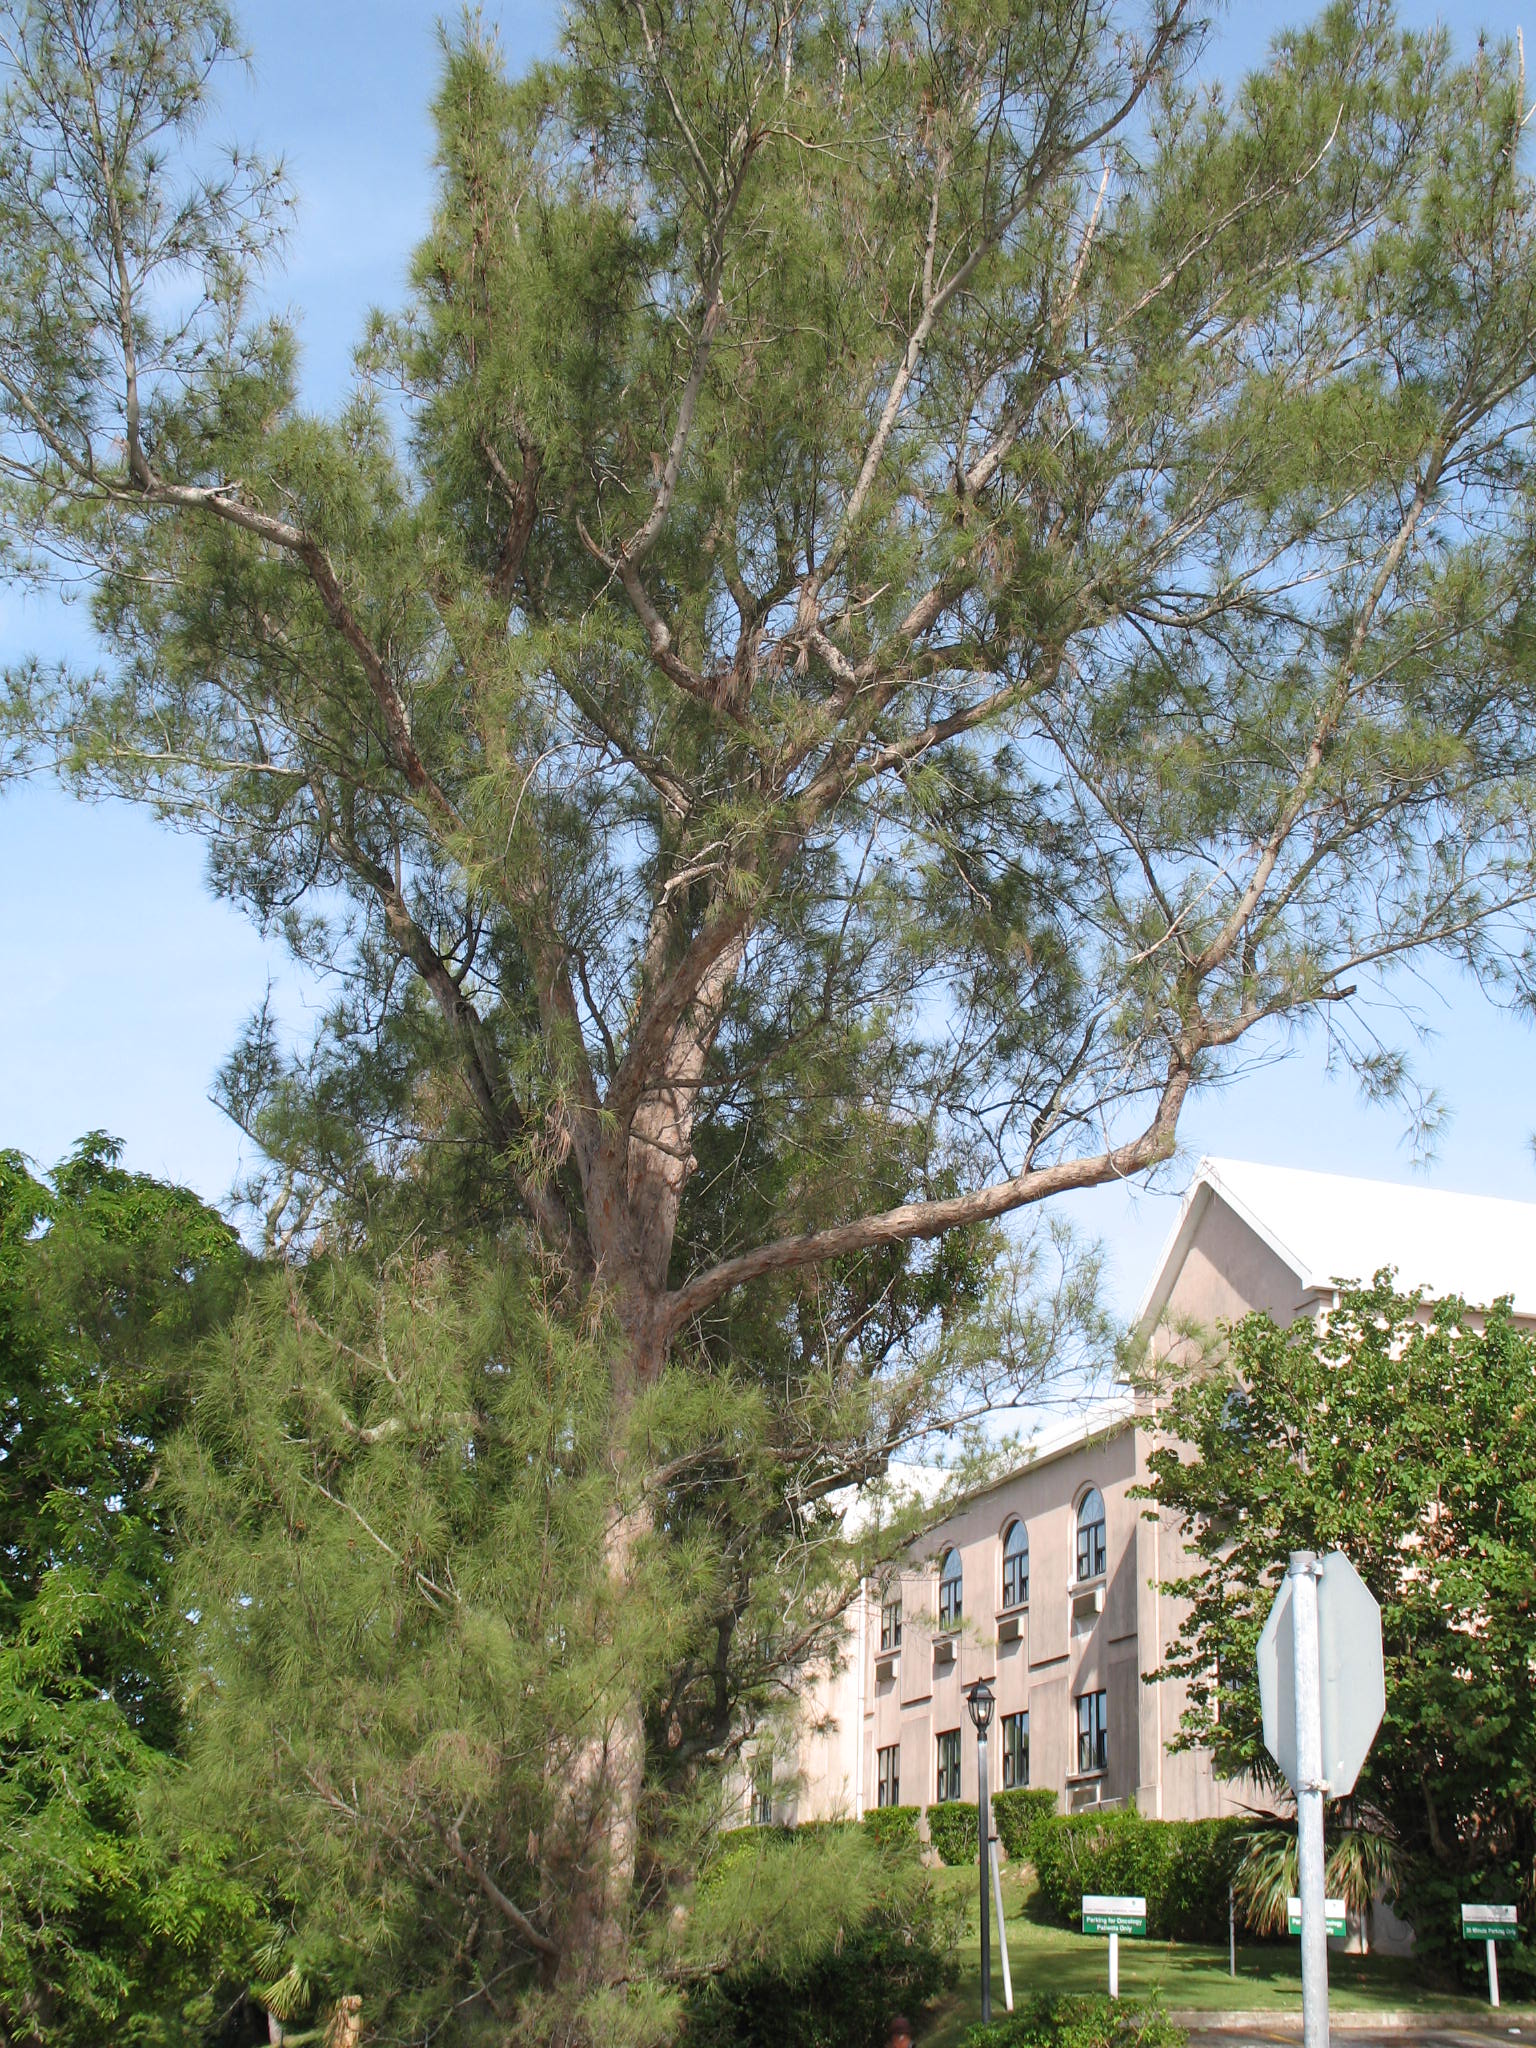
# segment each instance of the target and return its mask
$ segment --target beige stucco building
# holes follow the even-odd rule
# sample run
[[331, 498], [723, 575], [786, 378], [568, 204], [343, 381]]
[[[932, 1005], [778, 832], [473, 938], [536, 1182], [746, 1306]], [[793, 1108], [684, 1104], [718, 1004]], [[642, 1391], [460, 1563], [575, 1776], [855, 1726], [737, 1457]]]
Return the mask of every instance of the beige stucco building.
[[[963, 1695], [983, 1675], [997, 1694], [990, 1781], [1051, 1787], [1066, 1811], [1132, 1801], [1147, 1816], [1184, 1820], [1246, 1810], [1253, 1788], [1218, 1780], [1204, 1752], [1170, 1752], [1185, 1702], [1181, 1684], [1145, 1681], [1162, 1663], [1182, 1619], [1182, 1604], [1158, 1589], [1185, 1568], [1178, 1526], [1132, 1497], [1157, 1439], [1155, 1415], [1123, 1394], [1065, 1433], [1039, 1443], [1012, 1472], [968, 1497], [924, 1542], [922, 1554], [882, 1584], [868, 1583], [851, 1607], [840, 1656], [806, 1675], [795, 1739], [749, 1770], [741, 1795], [757, 1818], [796, 1820], [856, 1816], [879, 1804], [929, 1805], [942, 1798], [976, 1798], [976, 1746]], [[1260, 1308], [1282, 1323], [1328, 1313], [1339, 1286], [1393, 1266], [1399, 1285], [1483, 1305], [1508, 1294], [1521, 1320], [1536, 1318], [1536, 1205], [1208, 1159], [1197, 1170], [1137, 1316], [1137, 1338], [1156, 1352]]]

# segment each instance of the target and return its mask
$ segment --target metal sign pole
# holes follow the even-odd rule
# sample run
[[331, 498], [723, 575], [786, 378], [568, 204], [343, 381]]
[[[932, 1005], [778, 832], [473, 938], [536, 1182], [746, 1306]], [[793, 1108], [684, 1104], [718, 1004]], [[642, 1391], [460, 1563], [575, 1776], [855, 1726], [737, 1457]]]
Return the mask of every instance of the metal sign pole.
[[1304, 2048], [1329, 2048], [1327, 1935], [1325, 1912], [1324, 1798], [1321, 1713], [1321, 1679], [1317, 1591], [1322, 1568], [1314, 1552], [1292, 1552], [1288, 1572], [1291, 1593], [1295, 1711], [1299, 1894], [1301, 1907], [1301, 1932]]
[[1109, 1943], [1108, 1966], [1108, 1994], [1111, 2000], [1118, 2000], [1119, 1976], [1119, 1932], [1111, 1931], [1108, 1938]]
[[1229, 1975], [1235, 1979], [1236, 1975], [1235, 1913], [1235, 1887], [1229, 1883]]
[[1494, 2008], [1499, 2008], [1500, 2002], [1496, 1942], [1490, 1938], [1486, 1943], [1487, 1967], [1490, 2005]]

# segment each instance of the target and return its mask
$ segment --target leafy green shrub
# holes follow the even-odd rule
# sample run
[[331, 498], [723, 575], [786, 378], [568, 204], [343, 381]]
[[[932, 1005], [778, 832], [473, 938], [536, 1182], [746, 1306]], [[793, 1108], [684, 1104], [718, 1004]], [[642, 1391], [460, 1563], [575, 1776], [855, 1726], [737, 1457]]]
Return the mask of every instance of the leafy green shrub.
[[920, 1810], [915, 1804], [869, 1809], [863, 1817], [863, 1827], [871, 1839], [882, 1848], [902, 1849], [916, 1846], [918, 1842], [918, 1822]]
[[1031, 1860], [1033, 1835], [1037, 1825], [1043, 1820], [1054, 1818], [1057, 1812], [1057, 1793], [1049, 1788], [1028, 1787], [1007, 1790], [995, 1794], [992, 1801], [995, 1830], [1009, 1859]]
[[1039, 1821], [1032, 1836], [1031, 1853], [1038, 1881], [1038, 1895], [1047, 1916], [1061, 1926], [1078, 1926], [1082, 1896], [1087, 1893], [1143, 1894], [1148, 1900], [1149, 1933], [1153, 1932], [1153, 1902], [1163, 1895], [1169, 1845], [1166, 1826], [1146, 1822], [1132, 1809], [1101, 1814], [1060, 1816]]
[[766, 1842], [784, 1843], [794, 1840], [797, 1831], [786, 1824], [745, 1825], [723, 1830], [717, 1834], [701, 1881], [710, 1881], [735, 1859], [744, 1854], [755, 1855]]
[[1419, 1857], [1404, 1863], [1392, 1903], [1395, 1911], [1413, 1927], [1415, 1958], [1426, 1971], [1481, 1992], [1487, 1982], [1484, 1944], [1465, 1940], [1461, 1930], [1460, 1907], [1462, 1902], [1514, 1903], [1520, 1910], [1520, 1940], [1514, 1944], [1499, 1944], [1498, 1963], [1501, 1990], [1526, 2003], [1536, 1991], [1536, 1902], [1530, 1877], [1511, 1856], [1471, 1873], [1448, 1873]]
[[1105, 1995], [1088, 1996], [1037, 1996], [1022, 2010], [1002, 2020], [972, 2027], [964, 2037], [963, 2048], [1184, 2048], [1188, 2035], [1172, 2022], [1157, 2002], [1112, 2001]]
[[1077, 1926], [1084, 1893], [1141, 1894], [1147, 1901], [1149, 1935], [1159, 1939], [1218, 1940], [1226, 1934], [1228, 1889], [1248, 1826], [1244, 1821], [1158, 1822], [1128, 1809], [1105, 1814], [1039, 1817], [1031, 1834], [1029, 1852], [1037, 1874], [1040, 1903], [1049, 1918], [1062, 1926]]
[[680, 1962], [710, 1973], [688, 1993], [679, 2048], [863, 2048], [882, 2038], [892, 2011], [918, 2008], [955, 1982], [954, 1951], [964, 1913], [910, 1854], [877, 1847], [857, 1825], [848, 1831], [797, 1829], [789, 1842], [772, 1840], [769, 1830], [740, 1831], [758, 1840], [733, 1843], [711, 1884], [698, 1886]]
[[1226, 1934], [1229, 1890], [1251, 1823], [1239, 1818], [1190, 1822], [1146, 1822], [1147, 1827], [1162, 1827], [1170, 1833], [1171, 1845], [1155, 1931], [1161, 1938], [1185, 1941], [1220, 1940]]
[[976, 1862], [978, 1858], [977, 1808], [973, 1802], [947, 1801], [930, 1805], [927, 1810], [930, 1841], [944, 1864], [953, 1866]]

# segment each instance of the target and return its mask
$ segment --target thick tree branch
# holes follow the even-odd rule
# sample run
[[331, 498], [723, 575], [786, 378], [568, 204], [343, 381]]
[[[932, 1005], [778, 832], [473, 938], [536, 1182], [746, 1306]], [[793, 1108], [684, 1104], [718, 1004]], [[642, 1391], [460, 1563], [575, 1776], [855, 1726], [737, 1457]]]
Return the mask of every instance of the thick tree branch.
[[480, 1891], [527, 1945], [541, 1955], [553, 1957], [560, 1953], [558, 1945], [538, 1928], [525, 1912], [499, 1887], [481, 1862], [463, 1842], [459, 1825], [455, 1823], [441, 1830], [445, 1844]]
[[778, 1239], [718, 1264], [670, 1294], [664, 1306], [665, 1326], [670, 1334], [735, 1289], [775, 1273], [794, 1271], [890, 1244], [938, 1236], [950, 1230], [990, 1220], [1055, 1195], [1129, 1177], [1168, 1159], [1174, 1150], [1178, 1118], [1192, 1077], [1187, 1062], [1171, 1064], [1153, 1119], [1137, 1139], [1094, 1156], [1034, 1169], [957, 1197], [911, 1202], [839, 1225]]

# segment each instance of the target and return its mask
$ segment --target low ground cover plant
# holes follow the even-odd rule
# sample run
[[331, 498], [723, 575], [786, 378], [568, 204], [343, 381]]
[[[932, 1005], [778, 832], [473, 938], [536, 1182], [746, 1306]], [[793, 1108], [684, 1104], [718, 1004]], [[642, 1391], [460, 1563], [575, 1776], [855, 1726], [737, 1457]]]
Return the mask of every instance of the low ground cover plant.
[[998, 2021], [972, 2027], [964, 2037], [963, 2048], [1184, 2048], [1188, 2036], [1155, 2001], [1111, 2000], [1104, 1995], [1055, 1997], [1046, 1995], [1033, 1998], [1023, 2009]]

